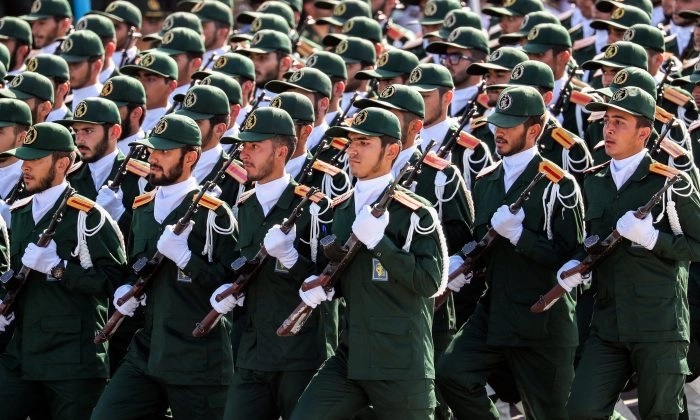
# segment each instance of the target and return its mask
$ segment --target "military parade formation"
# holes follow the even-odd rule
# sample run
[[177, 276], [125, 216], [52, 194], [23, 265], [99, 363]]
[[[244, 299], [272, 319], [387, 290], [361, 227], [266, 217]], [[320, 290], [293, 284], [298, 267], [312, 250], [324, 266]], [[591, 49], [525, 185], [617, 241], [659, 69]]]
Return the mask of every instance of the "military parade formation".
[[0, 420], [236, 419], [508, 419], [516, 406], [527, 419], [625, 419], [620, 394], [632, 392], [637, 399], [636, 414], [643, 419], [700, 419], [700, 229], [700, 0], [470, 0], [268, 0], [100, 1], [36, 0], [23, 11], [6, 6], [0, 27]]

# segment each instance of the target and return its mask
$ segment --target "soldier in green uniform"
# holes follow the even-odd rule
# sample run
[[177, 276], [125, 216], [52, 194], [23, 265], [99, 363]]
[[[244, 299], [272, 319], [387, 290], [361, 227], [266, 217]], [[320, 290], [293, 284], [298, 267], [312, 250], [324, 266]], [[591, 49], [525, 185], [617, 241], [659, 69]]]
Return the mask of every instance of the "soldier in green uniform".
[[[651, 213], [642, 219], [635, 217], [634, 210], [646, 203], [678, 172], [653, 161], [644, 146], [651, 132], [655, 111], [655, 99], [635, 86], [618, 89], [607, 104], [596, 103], [586, 106], [593, 111], [605, 111], [605, 150], [612, 160], [609, 165], [586, 179], [584, 191], [587, 202], [588, 233], [606, 237], [614, 227], [624, 241], [599, 263], [593, 273], [599, 283], [591, 327], [591, 335], [585, 345], [572, 387], [568, 407], [571, 419], [608, 417], [621, 391], [633, 372], [637, 373], [640, 415], [644, 418], [676, 418], [680, 412], [685, 375], [689, 373], [686, 357], [689, 338], [689, 320], [687, 294], [688, 261], [697, 260], [700, 249], [700, 229], [696, 222], [700, 212], [700, 198], [686, 177], [670, 188], [670, 193], [664, 195], [663, 204], [654, 207]], [[583, 281], [579, 274], [560, 279], [560, 284], [568, 290]], [[579, 253], [559, 271], [569, 268], [584, 256]]]
[[32, 39], [31, 27], [27, 22], [19, 18], [12, 16], [5, 16], [0, 21], [0, 37], [1, 43], [7, 47], [9, 51], [9, 64], [6, 69], [8, 75], [13, 76], [19, 74], [26, 69], [25, 65], [25, 61], [31, 51]]
[[[135, 32], [146, 34], [150, 32], [142, 32], [141, 27], [143, 19], [141, 9], [134, 3], [122, 0], [116, 0], [107, 4], [104, 11], [94, 10], [88, 13], [104, 16], [111, 20], [115, 30], [115, 46], [112, 58], [117, 68], [119, 68], [136, 59], [137, 50], [133, 45], [137, 38], [134, 34]], [[133, 28], [134, 33], [130, 33], [131, 28]], [[148, 13], [146, 9], [144, 13]]]
[[23, 160], [23, 171], [26, 188], [33, 195], [15, 203], [12, 212], [11, 265], [18, 272], [22, 265], [31, 269], [14, 307], [16, 329], [5, 351], [0, 357], [0, 404], [3, 408], [3, 417], [10, 419], [24, 419], [33, 411], [46, 411], [51, 419], [86, 419], [105, 386], [109, 371], [106, 344], [94, 345], [94, 333], [103, 326], [107, 313], [108, 298], [113, 285], [121, 281], [125, 260], [124, 243], [116, 223], [100, 206], [82, 196], [74, 195], [64, 212], [52, 239], [46, 247], [39, 247], [34, 243], [49, 224], [69, 186], [66, 180], [66, 173], [75, 157], [76, 147], [68, 129], [54, 123], [40, 123], [29, 129], [21, 147], [5, 153]]
[[100, 38], [104, 51], [104, 58], [101, 69], [98, 75], [98, 82], [103, 85], [110, 76], [118, 74], [117, 67], [113, 60], [112, 56], [115, 48], [116, 38], [115, 30], [111, 20], [104, 16], [92, 14], [89, 14], [82, 17], [76, 24], [76, 30], [88, 30], [93, 32]]
[[50, 122], [61, 119], [70, 117], [73, 113], [65, 103], [66, 98], [70, 89], [69, 79], [70, 80], [68, 63], [62, 57], [55, 55], [42, 54], [29, 59], [26, 64], [26, 71], [35, 72], [45, 76], [53, 83], [54, 95], [54, 99], [51, 110], [45, 120]]
[[32, 113], [32, 120], [34, 124], [44, 122], [52, 109], [54, 101], [53, 83], [47, 77], [35, 72], [23, 72], [22, 74], [14, 77], [6, 87], [0, 90], [0, 97], [7, 98], [13, 98], [22, 100], [30, 106]]
[[[31, 111], [26, 103], [20, 100], [2, 98], [0, 102], [0, 153], [13, 149], [21, 145], [28, 130], [32, 124]], [[13, 202], [27, 195], [26, 189], [21, 182], [22, 174], [22, 161], [12, 156], [0, 157], [0, 216], [9, 227], [11, 220], [10, 207]]]
[[370, 70], [362, 70], [358, 72], [355, 77], [359, 80], [369, 80], [376, 94], [382, 91], [388, 86], [392, 84], [406, 84], [412, 69], [420, 64], [416, 56], [409, 52], [397, 49], [389, 49], [381, 54], [377, 60], [377, 68]]
[[243, 142], [241, 157], [249, 179], [256, 182], [255, 189], [245, 193], [238, 202], [240, 232], [236, 253], [250, 262], [263, 244], [269, 256], [245, 292], [245, 296], [230, 296], [218, 303], [213, 297], [231, 285], [223, 285], [212, 294], [211, 304], [222, 315], [242, 305], [234, 326], [233, 352], [237, 352], [236, 368], [230, 388], [224, 417], [228, 419], [266, 419], [289, 418], [300, 395], [313, 375], [324, 360], [329, 357], [337, 342], [337, 310], [334, 302], [324, 305], [323, 310], [313, 316], [298, 335], [290, 338], [277, 336], [275, 330], [298, 304], [297, 289], [307, 276], [320, 270], [317, 261], [323, 257], [319, 247], [317, 234], [325, 235], [328, 228], [317, 220], [331, 220], [330, 201], [325, 198], [308, 206], [297, 220], [291, 231], [286, 235], [279, 226], [301, 199], [300, 193], [295, 192], [298, 185], [285, 170], [285, 164], [293, 154], [296, 143], [294, 122], [288, 113], [277, 107], [255, 109], [244, 123], [237, 140]]
[[[488, 122], [496, 126], [496, 144], [501, 160], [481, 173], [473, 189], [475, 208], [475, 235], [482, 238], [490, 227], [498, 234], [484, 258], [487, 289], [469, 320], [457, 334], [437, 366], [437, 383], [449, 406], [458, 418], [498, 418], [498, 412], [488, 397], [484, 387], [490, 374], [506, 366], [511, 371], [520, 393], [527, 416], [534, 418], [566, 418], [565, 406], [574, 372], [573, 363], [578, 338], [575, 319], [575, 300], [568, 297], [546, 314], [532, 314], [529, 308], [542, 292], [555, 284], [555, 267], [562, 263], [583, 240], [583, 204], [576, 181], [567, 174], [557, 185], [546, 179], [534, 185], [530, 198], [514, 213], [507, 207], [519, 197], [538, 171], [539, 164], [544, 161], [535, 145], [544, 128], [546, 108], [539, 91], [526, 85], [506, 88], [500, 95], [495, 112], [488, 117]], [[463, 284], [470, 280], [471, 272], [454, 280]], [[461, 257], [451, 256], [451, 267], [462, 263]]]
[[[222, 90], [226, 95], [228, 101], [230, 117], [226, 132], [225, 131], [224, 136], [235, 136], [239, 131], [239, 127], [236, 121], [241, 112], [243, 103], [243, 96], [241, 87], [238, 81], [234, 78], [221, 73], [214, 72], [200, 81], [200, 85], [207, 85], [216, 87]], [[227, 151], [231, 152], [234, 150], [229, 150]]]
[[[204, 195], [199, 203], [199, 208], [180, 235], [174, 233], [174, 227], [187, 211], [201, 187], [191, 174], [200, 154], [201, 138], [199, 128], [193, 120], [182, 115], [172, 114], [161, 118], [151, 136], [136, 143], [151, 148], [149, 182], [159, 188], [135, 198], [128, 248], [129, 259], [132, 263], [142, 257], [151, 258], [157, 251], [164, 257], [140, 298], [131, 298], [120, 305], [118, 300], [132, 288], [126, 283], [114, 292], [114, 307], [125, 316], [132, 316], [139, 305], [146, 305], [145, 326], [135, 334], [124, 360], [115, 373], [93, 412], [93, 419], [122, 419], [157, 418], [169, 405], [174, 417], [198, 419], [221, 418], [233, 369], [229, 335], [230, 321], [224, 320], [205, 338], [194, 338], [191, 333], [193, 326], [209, 308], [209, 295], [224, 281], [232, 257], [238, 227], [227, 204], [211, 196]], [[127, 277], [128, 284], [136, 279]]]
[[[431, 330], [433, 318], [432, 296], [443, 291], [447, 265], [446, 246], [437, 214], [426, 201], [400, 187], [385, 213], [378, 218], [371, 214], [370, 206], [377, 201], [392, 180], [391, 167], [400, 150], [400, 120], [389, 111], [379, 108], [367, 108], [357, 113], [350, 127], [337, 127], [329, 130], [332, 136], [348, 136], [350, 143], [348, 154], [352, 173], [358, 180], [353, 191], [334, 201], [334, 216], [333, 231], [339, 244], [345, 243], [351, 234], [363, 245], [339, 278], [338, 290], [346, 302], [345, 324], [340, 343], [334, 355], [326, 361], [302, 395], [291, 419], [323, 418], [328, 419], [348, 418], [371, 403], [378, 418], [431, 419], [436, 405]], [[299, 293], [306, 305], [313, 307], [333, 298], [334, 292], [317, 287]], [[315, 280], [314, 275], [305, 281]]]
[[647, 69], [647, 55], [645, 50], [640, 46], [627, 41], [617, 41], [607, 46], [602, 56], [586, 62], [582, 63], [581, 68], [585, 70], [594, 71], [600, 71], [598, 82], [594, 81], [590, 83], [592, 87], [597, 88], [607, 87], [611, 82], [616, 73], [621, 69], [633, 66], [645, 70]]
[[99, 97], [107, 99], [115, 103], [119, 112], [122, 130], [117, 143], [117, 147], [122, 154], [128, 154], [130, 148], [129, 144], [137, 140], [145, 138], [146, 134], [141, 127], [145, 119], [146, 113], [146, 93], [144, 87], [136, 78], [123, 75], [119, 75], [111, 78], [104, 84]]
[[74, 114], [78, 104], [85, 98], [98, 96], [102, 88], [99, 78], [105, 58], [105, 51], [99, 36], [90, 30], [85, 29], [72, 32], [62, 43], [60, 49], [60, 55], [69, 65], [70, 84], [72, 95], [72, 99], [68, 105]]
[[420, 21], [421, 33], [425, 35], [405, 43], [402, 48], [414, 54], [422, 62], [436, 62], [432, 56], [426, 54], [426, 47], [432, 42], [440, 39], [436, 31], [439, 31], [447, 15], [450, 11], [462, 9], [459, 1], [451, 0], [430, 0], [425, 3], [423, 11], [423, 15]]

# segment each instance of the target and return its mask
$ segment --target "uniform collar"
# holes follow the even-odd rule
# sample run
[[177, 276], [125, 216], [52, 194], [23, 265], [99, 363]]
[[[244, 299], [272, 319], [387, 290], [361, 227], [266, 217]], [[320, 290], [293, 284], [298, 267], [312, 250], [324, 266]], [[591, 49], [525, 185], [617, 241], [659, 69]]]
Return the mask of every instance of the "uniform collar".
[[202, 152], [199, 160], [193, 171], [193, 175], [198, 182], [201, 183], [213, 169], [219, 160], [223, 153], [223, 148], [220, 143], [215, 147], [206, 151]]
[[118, 149], [115, 148], [115, 150], [99, 159], [98, 161], [90, 163], [88, 165], [93, 182], [97, 191], [104, 185], [108, 178], [118, 154]]
[[413, 154], [417, 152], [418, 147], [415, 142], [414, 145], [401, 151], [396, 159], [392, 168], [392, 177], [398, 177], [399, 173], [405, 164], [410, 161]]
[[525, 170], [530, 162], [537, 154], [537, 147], [535, 146], [522, 151], [514, 155], [502, 157], [504, 174], [504, 183], [505, 191], [508, 191]]
[[32, 202], [32, 214], [35, 226], [37, 225], [46, 214], [51, 209], [55, 206], [57, 201], [68, 186], [68, 182], [64, 180], [61, 184], [55, 186], [33, 195]]
[[446, 134], [453, 122], [453, 119], [447, 117], [446, 119], [429, 127], [425, 127], [421, 130], [420, 135], [421, 139], [423, 139], [423, 143], [421, 145], [421, 152], [424, 153], [428, 143], [433, 139], [436, 140], [436, 143], [432, 150], [438, 150], [441, 146]]
[[457, 116], [457, 114], [461, 113], [464, 108], [477, 92], [478, 90], [478, 85], [475, 85], [460, 89], [455, 89], [453, 99], [451, 105], [451, 116]]
[[72, 102], [72, 112], [75, 112], [75, 108], [77, 107], [78, 103], [84, 99], [92, 97], [98, 97], [102, 89], [102, 84], [98, 82], [92, 85], [86, 86], [82, 88], [77, 89], [73, 89], [72, 93], [73, 97]]
[[387, 187], [394, 179], [392, 172], [369, 180], [358, 180], [355, 185], [354, 190], [354, 194], [355, 214], [359, 213], [363, 206], [370, 205], [376, 201]]
[[3, 199], [7, 197], [17, 183], [22, 173], [22, 160], [18, 160], [12, 164], [5, 167], [0, 168], [0, 195]]
[[610, 174], [618, 190], [636, 173], [641, 162], [647, 154], [647, 149], [643, 149], [639, 152], [626, 158], [618, 160], [612, 159], [609, 168]]
[[285, 172], [289, 174], [292, 179], [297, 179], [308, 157], [308, 152], [296, 157], [291, 159], [286, 163], [285, 168]]
[[154, 217], [158, 223], [162, 223], [173, 210], [180, 205], [184, 198], [192, 191], [198, 189], [198, 184], [196, 179], [191, 176], [185, 180], [175, 184], [158, 187], [154, 201]]
[[282, 177], [268, 182], [264, 184], [256, 183], [255, 192], [256, 197], [262, 208], [265, 215], [265, 217], [280, 198], [282, 194], [289, 184], [291, 180], [290, 174], [285, 173]]

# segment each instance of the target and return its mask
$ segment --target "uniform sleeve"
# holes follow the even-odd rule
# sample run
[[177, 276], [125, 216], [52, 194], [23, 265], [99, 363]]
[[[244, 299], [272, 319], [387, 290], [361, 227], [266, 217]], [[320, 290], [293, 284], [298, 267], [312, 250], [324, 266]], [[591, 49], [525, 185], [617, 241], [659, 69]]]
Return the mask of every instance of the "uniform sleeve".
[[[663, 258], [680, 261], [700, 261], [700, 222], [700, 198], [697, 189], [693, 188], [692, 193], [686, 197], [674, 193], [673, 199], [678, 218], [683, 234], [677, 235], [668, 232], [660, 231], [659, 236], [652, 252]], [[669, 217], [668, 209], [665, 217]], [[683, 185], [689, 185], [683, 181]]]

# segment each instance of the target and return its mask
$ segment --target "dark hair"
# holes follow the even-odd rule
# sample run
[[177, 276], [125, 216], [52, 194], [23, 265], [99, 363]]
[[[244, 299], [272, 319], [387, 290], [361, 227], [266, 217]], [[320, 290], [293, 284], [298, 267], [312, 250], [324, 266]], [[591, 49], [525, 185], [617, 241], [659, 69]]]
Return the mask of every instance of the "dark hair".
[[542, 127], [538, 136], [537, 135], [538, 140], [544, 131], [545, 126], [547, 118], [547, 113], [541, 115], [529, 116], [523, 123], [524, 127], [526, 131], [532, 126], [538, 124]]
[[13, 126], [13, 133], [14, 135], [18, 135], [21, 131], [27, 131], [29, 130], [29, 126], [18, 124], [17, 124]]
[[127, 103], [126, 108], [127, 106], [127, 119], [134, 109], [139, 108], [143, 108], [143, 111], [140, 118], [139, 119], [139, 128], [143, 123], [145, 119], [146, 112], [146, 108], [144, 104], [141, 104]]
[[228, 125], [229, 120], [230, 116], [229, 114], [215, 114], [215, 115], [208, 119], [212, 127], [218, 124], [222, 123]]
[[278, 135], [271, 138], [274, 148], [285, 146], [288, 150], [287, 155], [285, 159], [285, 163], [289, 161], [294, 152], [296, 148], [297, 142], [298, 141], [296, 136]]
[[192, 52], [186, 52], [184, 53], [187, 57], [188, 61], [191, 61], [197, 58], [203, 58], [203, 54], [202, 53]]
[[641, 116], [634, 116], [636, 121], [636, 128], [652, 128], [653, 126], [653, 121], [652, 121], [645, 117]]
[[201, 150], [201, 146], [187, 145], [186, 145], [181, 148], [182, 150], [182, 154], [181, 159], [184, 159], [184, 155], [189, 152], [196, 152], [197, 154], [197, 158], [193, 164], [191, 169], [194, 169], [199, 160], [201, 156], [202, 151]]
[[75, 151], [53, 151], [51, 154], [52, 157], [52, 161], [55, 162], [60, 159], [63, 158], [69, 158], [69, 164], [67, 168], [66, 169], [66, 175], [70, 167], [76, 160], [77, 155]]
[[225, 28], [230, 30], [231, 28], [231, 26], [227, 23], [215, 20], [214, 19], [215, 28], [216, 30], [223, 29]]
[[472, 62], [481, 61], [485, 61], [485, 60], [488, 55], [487, 53], [481, 50], [474, 49], [470, 49], [470, 54], [472, 58]]
[[571, 49], [571, 47], [569, 47], [561, 45], [556, 45], [551, 48], [552, 50], [553, 55], [555, 55], [555, 56], [562, 53], [563, 52], [572, 50]]

